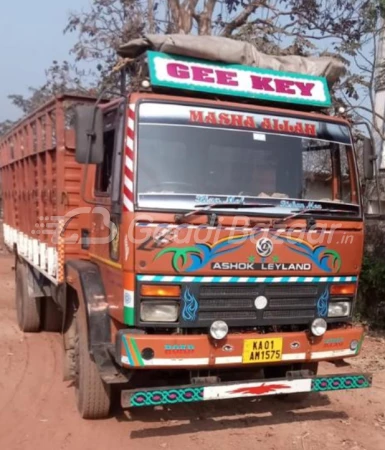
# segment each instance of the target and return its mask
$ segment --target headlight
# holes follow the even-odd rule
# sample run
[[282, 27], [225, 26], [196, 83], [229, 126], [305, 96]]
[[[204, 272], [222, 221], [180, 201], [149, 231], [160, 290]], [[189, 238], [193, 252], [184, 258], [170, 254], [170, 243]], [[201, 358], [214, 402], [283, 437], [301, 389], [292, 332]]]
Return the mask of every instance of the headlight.
[[313, 335], [317, 336], [321, 336], [326, 332], [327, 328], [327, 322], [322, 318], [315, 318], [311, 324], [311, 331]]
[[328, 312], [328, 317], [345, 317], [350, 315], [351, 306], [351, 302], [347, 301], [332, 301], [329, 303]]
[[218, 321], [213, 322], [210, 328], [210, 334], [213, 339], [219, 340], [223, 339], [227, 336], [229, 329], [227, 323], [221, 320], [216, 320]]
[[179, 302], [169, 302], [165, 303], [157, 300], [155, 301], [142, 301], [140, 311], [141, 321], [146, 322], [176, 322], [178, 318], [179, 310]]

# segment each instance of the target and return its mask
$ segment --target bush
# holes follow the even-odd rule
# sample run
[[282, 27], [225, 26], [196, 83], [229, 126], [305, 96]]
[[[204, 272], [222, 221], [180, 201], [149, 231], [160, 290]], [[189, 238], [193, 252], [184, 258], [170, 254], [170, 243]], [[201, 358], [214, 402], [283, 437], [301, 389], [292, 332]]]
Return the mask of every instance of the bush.
[[376, 257], [371, 254], [366, 254], [364, 257], [362, 269], [360, 277], [358, 295], [358, 299], [356, 311], [357, 315], [361, 319], [367, 320], [372, 328], [385, 328], [385, 260], [382, 258]]

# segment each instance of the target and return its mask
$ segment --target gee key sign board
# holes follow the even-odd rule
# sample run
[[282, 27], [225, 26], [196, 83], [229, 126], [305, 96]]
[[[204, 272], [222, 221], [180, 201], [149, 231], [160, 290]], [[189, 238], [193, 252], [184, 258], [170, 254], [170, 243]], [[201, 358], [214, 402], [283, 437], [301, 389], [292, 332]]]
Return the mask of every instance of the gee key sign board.
[[150, 80], [153, 86], [165, 87], [184, 90], [198, 91], [221, 95], [252, 98], [270, 101], [321, 107], [327, 107], [331, 105], [331, 98], [325, 78], [301, 74], [284, 72], [239, 65], [225, 64], [182, 57], [151, 51], [147, 51], [150, 74]]

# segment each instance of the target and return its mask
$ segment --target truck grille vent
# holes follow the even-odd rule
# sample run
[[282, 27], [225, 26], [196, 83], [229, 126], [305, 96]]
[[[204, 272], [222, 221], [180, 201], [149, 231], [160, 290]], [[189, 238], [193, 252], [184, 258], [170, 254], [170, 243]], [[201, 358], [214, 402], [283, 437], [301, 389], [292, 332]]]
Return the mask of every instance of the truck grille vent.
[[297, 318], [295, 319], [302, 318], [300, 319], [308, 318], [310, 319], [314, 317], [314, 309], [312, 310], [274, 310], [264, 311], [263, 316], [264, 319], [288, 319]]
[[228, 298], [230, 299], [202, 299], [200, 302], [200, 309], [226, 309], [230, 308], [241, 309], [249, 309], [254, 307], [252, 299], [246, 299], [238, 298], [234, 299]]
[[222, 311], [221, 312], [215, 311], [199, 311], [199, 320], [242, 320], [246, 319], [248, 320], [257, 319], [257, 315], [256, 311], [226, 311], [228, 312]]
[[220, 286], [202, 285], [200, 288], [200, 299], [209, 298], [221, 298], [219, 299], [228, 298], [254, 298], [258, 295], [259, 289], [259, 285], [243, 286], [239, 286], [235, 285], [231, 286]]
[[316, 297], [312, 298], [270, 298], [268, 308], [275, 308], [273, 309], [280, 308], [286, 309], [299, 308], [297, 309], [306, 308], [314, 308], [316, 303]]
[[285, 298], [292, 297], [306, 296], [307, 297], [316, 296], [318, 291], [318, 285], [294, 285], [286, 284], [284, 285], [267, 285], [265, 289], [265, 294], [267, 298], [276, 297], [281, 297]]

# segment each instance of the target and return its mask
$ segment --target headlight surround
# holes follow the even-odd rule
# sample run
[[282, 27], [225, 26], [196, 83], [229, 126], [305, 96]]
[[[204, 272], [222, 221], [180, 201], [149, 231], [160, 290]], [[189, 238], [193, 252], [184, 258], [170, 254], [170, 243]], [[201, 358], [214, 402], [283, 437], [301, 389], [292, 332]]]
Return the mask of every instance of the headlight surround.
[[140, 317], [142, 322], [175, 322], [178, 320], [179, 310], [179, 302], [173, 301], [161, 301], [157, 300], [155, 301], [142, 301], [140, 309]]
[[334, 318], [335, 317], [347, 317], [350, 315], [352, 302], [343, 300], [339, 300], [337, 301], [332, 301], [329, 303], [328, 310], [328, 317]]

